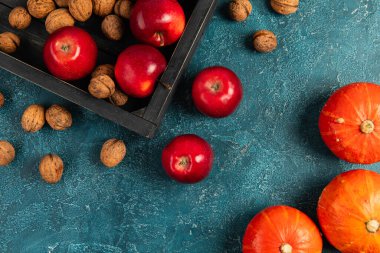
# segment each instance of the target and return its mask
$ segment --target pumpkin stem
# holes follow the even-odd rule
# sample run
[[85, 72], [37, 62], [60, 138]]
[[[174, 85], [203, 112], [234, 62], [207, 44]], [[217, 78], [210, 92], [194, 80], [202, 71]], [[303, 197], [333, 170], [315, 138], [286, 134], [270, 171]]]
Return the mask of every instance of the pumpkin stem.
[[360, 128], [361, 132], [365, 134], [369, 134], [373, 132], [375, 128], [375, 126], [373, 122], [374, 121], [368, 120], [364, 120], [360, 126]]
[[281, 245], [280, 248], [280, 253], [292, 253], [292, 246], [290, 244], [286, 243], [285, 243]]
[[371, 220], [366, 223], [366, 227], [367, 231], [371, 233], [375, 233], [380, 229], [380, 225], [379, 221], [375, 220]]

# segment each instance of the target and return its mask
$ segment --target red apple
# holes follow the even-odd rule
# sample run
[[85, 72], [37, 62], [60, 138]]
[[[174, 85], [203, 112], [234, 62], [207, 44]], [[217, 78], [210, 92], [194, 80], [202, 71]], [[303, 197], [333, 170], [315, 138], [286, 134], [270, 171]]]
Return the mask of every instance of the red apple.
[[63, 80], [67, 81], [80, 79], [91, 73], [96, 64], [98, 50], [95, 42], [91, 36], [85, 31], [77, 27], [63, 27], [50, 35], [45, 43], [43, 51], [43, 56], [45, 64], [49, 71], [55, 76]]
[[220, 66], [213, 66], [205, 69], [199, 73], [194, 81], [192, 89], [192, 95], [193, 101], [197, 109], [204, 114], [211, 117], [218, 118], [226, 117], [233, 113], [237, 108], [241, 101], [243, 96], [243, 88], [240, 80], [234, 72], [227, 68]]
[[172, 178], [181, 183], [196, 183], [206, 178], [209, 174], [211, 172], [213, 160], [213, 151], [208, 142], [196, 135], [190, 134], [175, 137], [164, 149], [162, 153], [162, 164], [167, 174]]
[[138, 0], [132, 10], [130, 18], [130, 24], [131, 30], [135, 37], [143, 42], [159, 47], [172, 44], [179, 40], [185, 28], [186, 20], [184, 12], [180, 4], [175, 0]]
[[152, 94], [158, 77], [163, 73], [166, 68], [167, 64], [166, 60], [162, 53], [152, 46], [144, 45], [133, 45], [124, 50], [119, 56], [115, 68], [115, 77], [121, 89], [128, 95], [138, 98], [143, 98]]

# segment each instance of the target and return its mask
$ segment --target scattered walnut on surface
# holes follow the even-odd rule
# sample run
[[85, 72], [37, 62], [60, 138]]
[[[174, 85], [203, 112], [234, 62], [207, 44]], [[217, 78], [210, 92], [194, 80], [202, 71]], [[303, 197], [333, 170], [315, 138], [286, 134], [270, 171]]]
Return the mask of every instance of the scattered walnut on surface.
[[31, 16], [32, 15], [34, 17], [39, 19], [44, 18], [52, 11], [55, 9], [55, 4], [53, 0], [28, 0], [27, 3], [27, 8]]
[[3, 140], [0, 140], [0, 166], [6, 166], [10, 164], [14, 159], [15, 157], [15, 150], [12, 144], [7, 141]]
[[261, 31], [257, 31], [253, 36], [253, 44], [255, 49], [259, 52], [264, 53], [268, 53], [276, 49], [277, 45], [277, 39], [274, 33], [270, 31], [266, 30], [259, 30]]
[[93, 13], [99, 16], [106, 16], [112, 13], [116, 0], [92, 0], [93, 2]]
[[102, 99], [109, 98], [115, 91], [115, 84], [113, 80], [109, 76], [105, 75], [99, 75], [99, 76], [92, 78], [88, 87], [88, 90], [91, 95], [97, 98]]
[[117, 106], [124, 106], [128, 101], [128, 96], [120, 90], [116, 89], [114, 93], [111, 95], [110, 100], [111, 103]]
[[236, 21], [240, 22], [246, 20], [252, 11], [252, 6], [249, 0], [232, 0], [229, 5], [229, 13], [231, 18]]
[[0, 108], [4, 106], [5, 100], [5, 99], [4, 95], [0, 92]]
[[60, 181], [63, 173], [64, 167], [64, 165], [62, 159], [58, 156], [54, 154], [48, 154], [41, 159], [39, 166], [39, 171], [41, 176], [43, 180], [47, 182], [47, 183], [54, 184]]
[[63, 27], [70, 26], [74, 26], [75, 21], [74, 19], [70, 14], [68, 10], [64, 8], [60, 8], [53, 11], [48, 15], [45, 22], [45, 26], [48, 33], [52, 33], [59, 29]]
[[10, 32], [5, 32], [0, 34], [0, 51], [10, 54], [16, 52], [17, 48], [20, 46], [20, 38], [16, 35]]
[[102, 75], [106, 75], [110, 77], [113, 79], [115, 78], [114, 73], [114, 66], [110, 64], [102, 64], [104, 65], [99, 65], [92, 73], [92, 78]]
[[121, 140], [114, 139], [110, 139], [105, 142], [102, 147], [100, 155], [100, 159], [103, 164], [107, 167], [111, 168], [116, 166], [121, 163], [124, 158], [126, 154], [126, 147], [123, 141]]
[[51, 126], [52, 129], [60, 131], [64, 130], [72, 126], [72, 116], [70, 112], [63, 107], [58, 105], [52, 105], [51, 107], [47, 109], [45, 115], [47, 123]]
[[271, 0], [271, 5], [274, 11], [280, 14], [287, 15], [294, 13], [298, 10], [299, 2], [299, 0]]
[[68, 4], [69, 10], [71, 14], [77, 21], [84, 22], [90, 18], [92, 14], [93, 9], [93, 5], [92, 0], [69, 0]]
[[11, 11], [9, 15], [8, 20], [11, 26], [12, 27], [20, 30], [25, 29], [30, 26], [31, 20], [31, 16], [28, 12], [24, 7], [16, 7]]
[[119, 0], [115, 3], [114, 10], [115, 14], [123, 18], [128, 19], [130, 18], [130, 16], [133, 4], [131, 0]]
[[108, 39], [117, 41], [121, 39], [124, 33], [124, 24], [120, 17], [116, 15], [107, 15], [102, 22], [101, 27], [103, 33]]
[[33, 104], [28, 107], [24, 112], [21, 119], [21, 124], [23, 129], [27, 132], [36, 132], [43, 128], [43, 127], [45, 123], [45, 110], [43, 106], [35, 104]]

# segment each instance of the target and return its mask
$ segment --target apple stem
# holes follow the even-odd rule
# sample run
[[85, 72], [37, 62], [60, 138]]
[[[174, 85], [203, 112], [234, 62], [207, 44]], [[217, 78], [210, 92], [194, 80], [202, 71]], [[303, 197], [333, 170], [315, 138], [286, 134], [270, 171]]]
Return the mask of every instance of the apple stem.
[[160, 45], [161, 47], [165, 45], [165, 40], [162, 32], [156, 32], [154, 35], [155, 40], [160, 43]]
[[177, 162], [176, 166], [178, 170], [185, 170], [189, 169], [189, 167], [191, 163], [190, 158], [186, 156], [181, 156], [183, 157], [179, 157], [179, 161]]
[[368, 120], [364, 120], [360, 126], [360, 128], [361, 132], [365, 134], [369, 134], [373, 132], [375, 130], [375, 126], [373, 122], [374, 121]]
[[285, 243], [281, 245], [280, 248], [280, 253], [292, 253], [292, 249], [293, 250], [291, 245], [287, 243]]
[[70, 47], [69, 45], [65, 44], [64, 43], [61, 47], [62, 51], [67, 52], [69, 51]]
[[380, 229], [380, 225], [379, 221], [378, 221], [374, 219], [369, 221], [366, 224], [366, 228], [369, 233], [375, 233]]
[[220, 84], [219, 83], [215, 83], [211, 85], [211, 89], [215, 92], [219, 91], [220, 87]]

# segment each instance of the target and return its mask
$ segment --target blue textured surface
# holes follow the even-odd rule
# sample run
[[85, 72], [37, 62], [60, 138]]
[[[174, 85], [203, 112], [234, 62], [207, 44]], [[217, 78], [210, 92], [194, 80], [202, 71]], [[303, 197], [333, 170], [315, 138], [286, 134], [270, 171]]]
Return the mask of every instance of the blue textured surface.
[[[6, 139], [15, 144], [17, 156], [12, 165], [0, 170], [0, 252], [82, 252], [131, 253], [160, 252], [201, 253], [240, 252], [242, 235], [247, 224], [254, 214], [269, 205], [285, 204], [294, 206], [304, 211], [314, 219], [317, 200], [322, 189], [335, 175], [358, 166], [340, 161], [329, 152], [322, 142], [317, 127], [318, 113], [329, 94], [340, 86], [355, 81], [370, 81], [380, 83], [380, 0], [302, 1], [299, 13], [288, 17], [277, 15], [270, 10], [266, 0], [252, 1], [253, 13], [246, 23], [234, 23], [226, 17], [226, 0], [220, 2], [215, 15], [195, 56], [157, 137], [151, 141], [132, 134], [120, 127], [0, 69], [0, 88], [6, 96], [6, 106], [0, 110], [0, 139]], [[193, 108], [189, 92], [193, 76], [204, 67], [217, 64], [228, 66], [240, 76], [244, 84], [245, 98], [238, 111], [230, 118], [218, 120], [203, 117]], [[195, 133], [207, 139], [213, 146], [216, 156], [213, 172], [208, 179], [196, 185], [180, 185], [168, 179], [160, 166], [160, 151], [172, 137], [185, 133]], [[47, 106], [53, 103], [63, 104], [73, 112], [74, 124], [68, 131], [56, 132], [47, 127], [35, 134], [26, 134], [21, 129], [20, 118], [24, 109], [31, 103], [41, 103]], [[101, 165], [98, 158], [101, 145], [107, 138], [119, 137], [127, 142], [128, 156], [118, 169], [107, 170]], [[37, 167], [40, 157], [51, 152], [59, 154], [66, 164], [62, 182], [52, 186], [44, 183], [40, 178]], [[266, 55], [256, 53], [251, 48], [251, 34], [258, 29], [270, 29], [278, 35], [280, 47], [274, 53]], [[366, 166], [379, 172], [379, 165]], [[324, 252], [337, 252], [327, 245]]]

